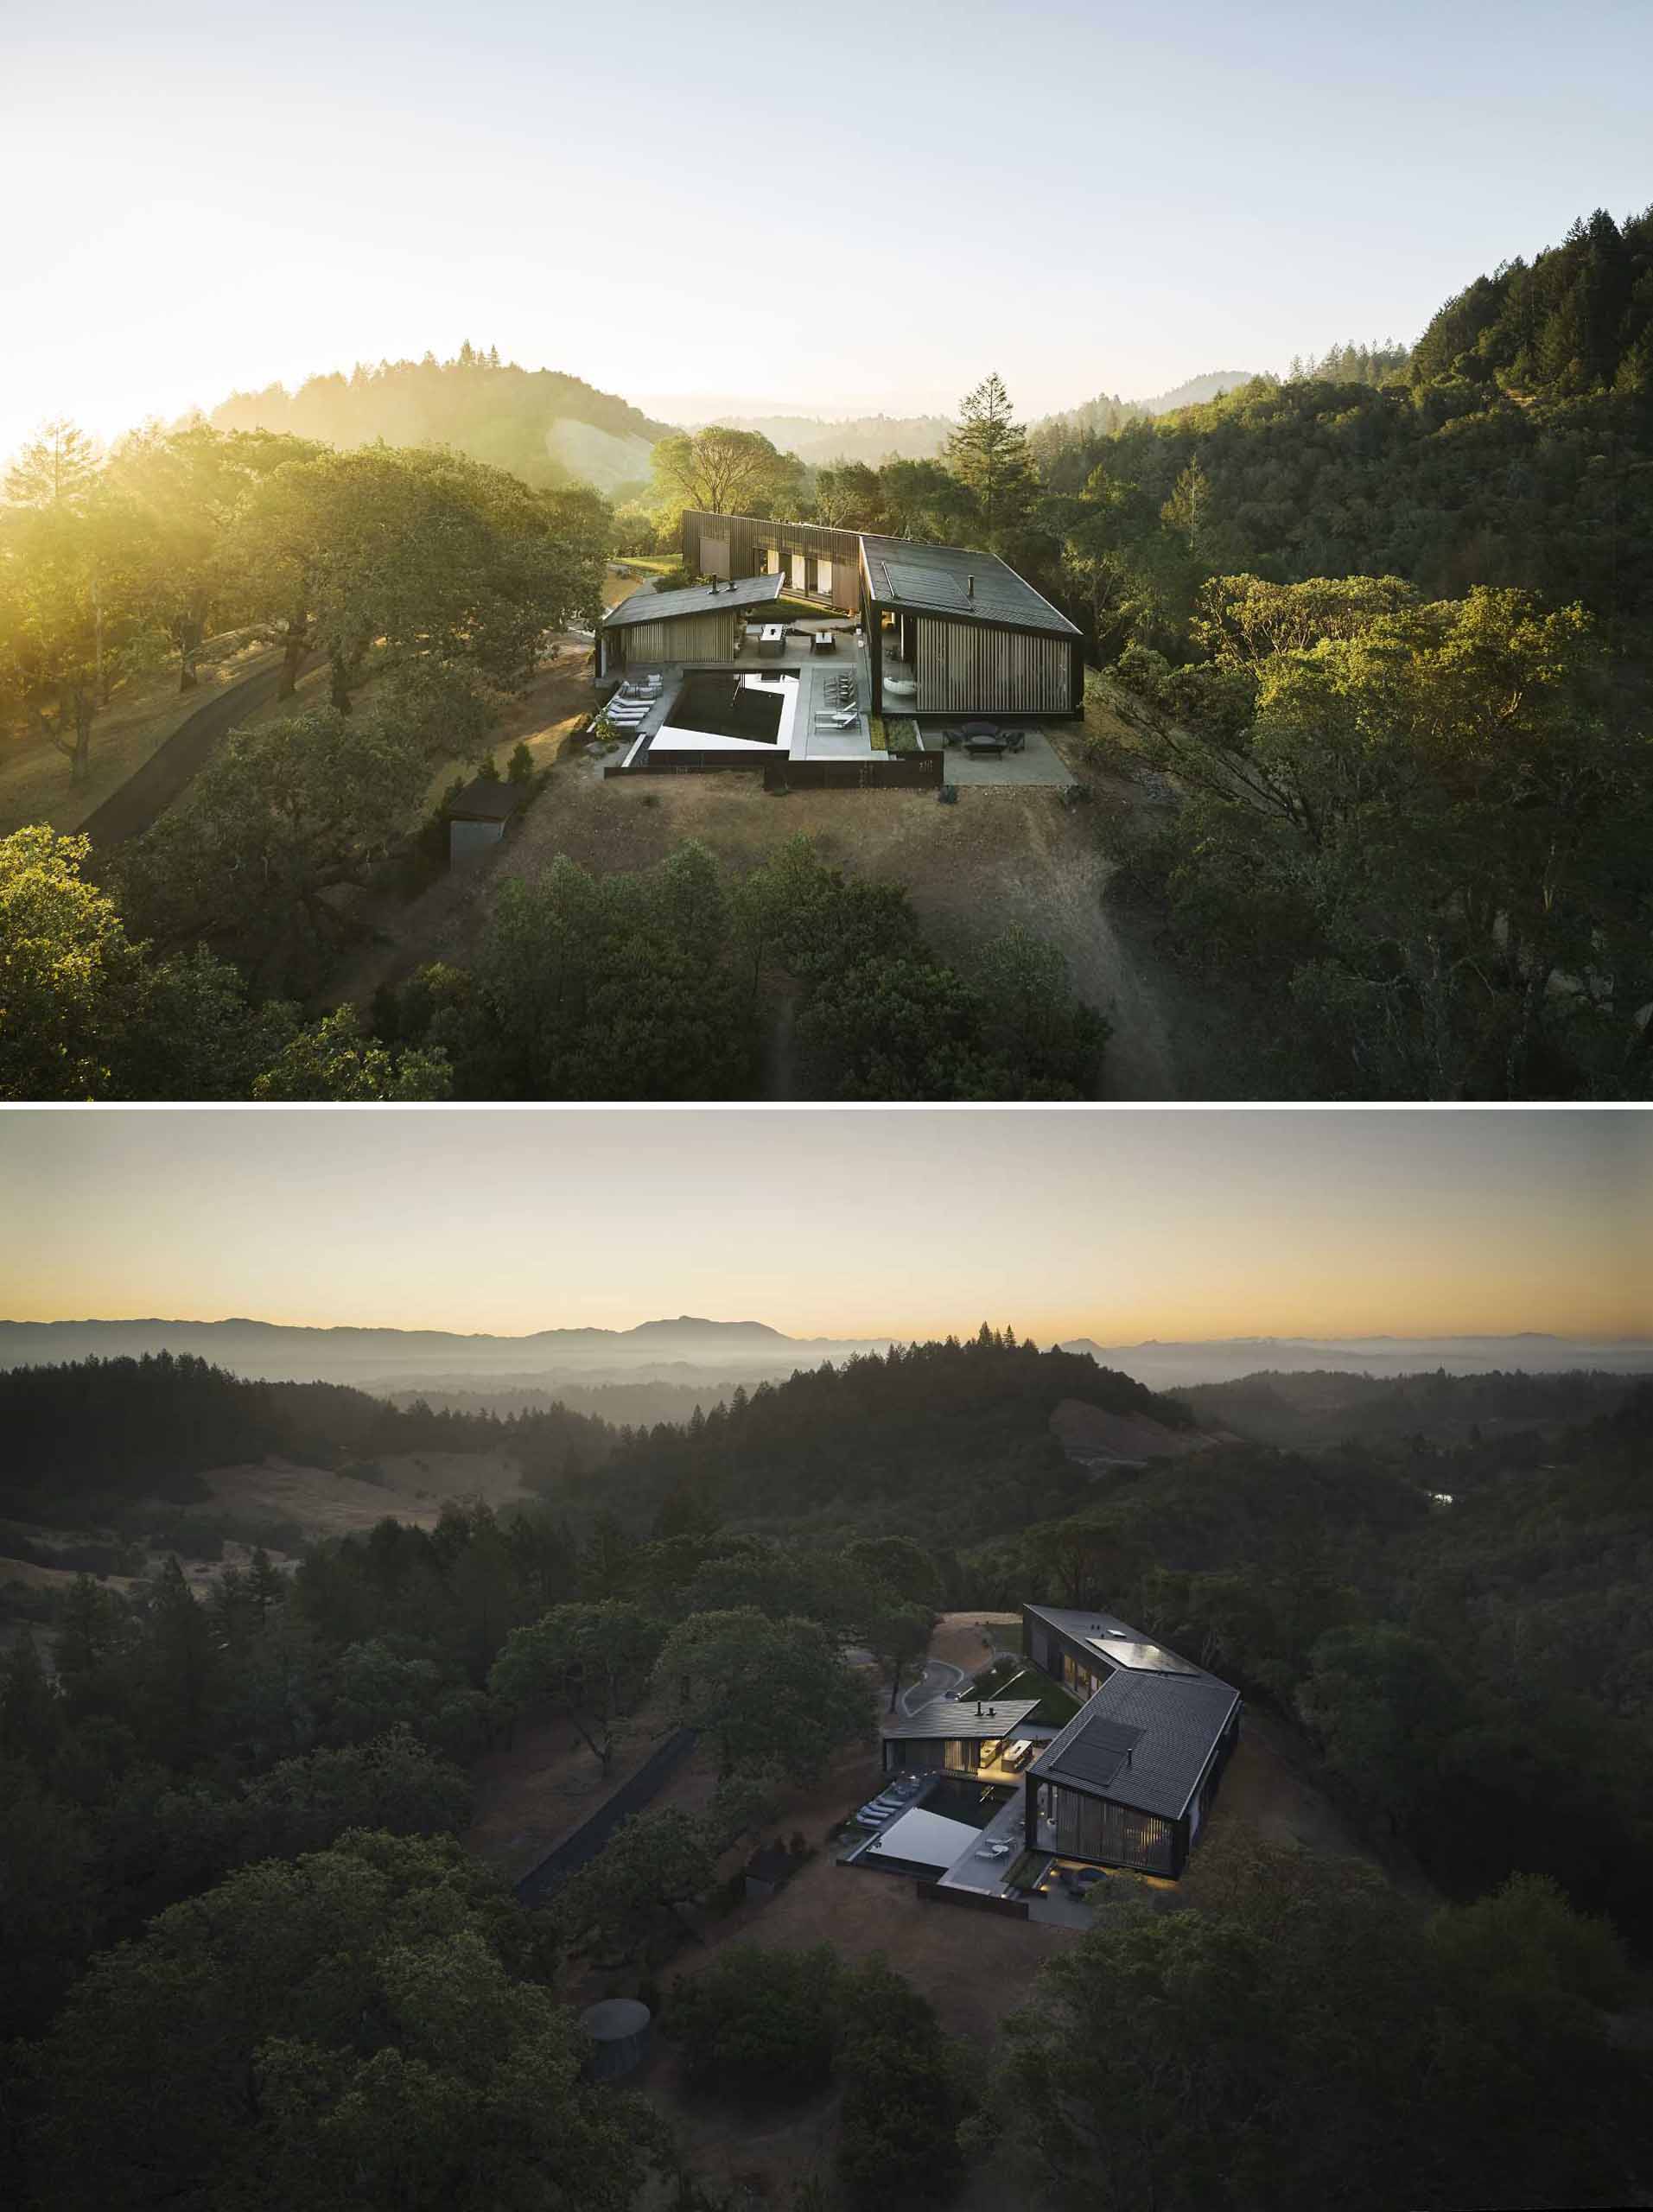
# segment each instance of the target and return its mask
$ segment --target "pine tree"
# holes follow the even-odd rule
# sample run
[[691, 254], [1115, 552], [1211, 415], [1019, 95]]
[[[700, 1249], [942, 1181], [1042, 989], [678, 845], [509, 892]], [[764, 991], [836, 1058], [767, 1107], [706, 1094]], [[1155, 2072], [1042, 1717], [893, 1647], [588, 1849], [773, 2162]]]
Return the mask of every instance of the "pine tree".
[[1014, 420], [1006, 388], [996, 372], [990, 374], [962, 400], [959, 425], [948, 441], [944, 458], [950, 471], [976, 495], [989, 534], [1013, 525], [1025, 517], [1036, 486], [1025, 428]]
[[55, 1747], [63, 1727], [59, 1696], [46, 1675], [32, 1634], [25, 1631], [13, 1646], [0, 1673], [0, 1754], [43, 1766]]
[[5, 498], [10, 504], [41, 510], [73, 508], [82, 505], [93, 486], [98, 473], [98, 450], [91, 438], [67, 418], [56, 418], [45, 423], [10, 467], [5, 480]]

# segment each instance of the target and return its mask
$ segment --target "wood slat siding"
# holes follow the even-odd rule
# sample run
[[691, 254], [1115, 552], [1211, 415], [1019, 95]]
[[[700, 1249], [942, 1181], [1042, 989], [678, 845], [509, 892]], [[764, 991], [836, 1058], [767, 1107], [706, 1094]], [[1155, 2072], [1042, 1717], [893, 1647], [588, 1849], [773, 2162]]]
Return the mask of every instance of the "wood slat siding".
[[856, 532], [819, 524], [745, 517], [728, 517], [688, 509], [682, 517], [682, 559], [690, 575], [711, 573], [736, 579], [764, 571], [760, 552], [779, 551], [789, 582], [792, 554], [825, 557], [832, 563], [829, 602], [842, 613], [857, 613], [860, 602], [860, 537]]
[[[709, 611], [671, 620], [620, 626], [606, 633], [614, 665], [731, 659], [734, 656], [734, 612]], [[760, 619], [761, 609], [741, 610], [752, 619]]]
[[922, 616], [916, 620], [918, 713], [1000, 713], [1065, 715], [1071, 711], [1072, 649], [1071, 639]]

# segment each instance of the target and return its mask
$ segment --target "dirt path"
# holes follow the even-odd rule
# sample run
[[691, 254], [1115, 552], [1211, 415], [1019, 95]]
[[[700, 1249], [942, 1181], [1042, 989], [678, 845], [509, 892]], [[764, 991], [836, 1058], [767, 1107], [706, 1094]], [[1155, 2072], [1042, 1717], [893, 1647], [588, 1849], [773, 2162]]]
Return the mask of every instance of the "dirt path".
[[93, 810], [82, 826], [96, 850], [105, 850], [143, 834], [178, 798], [230, 731], [276, 698], [281, 678], [281, 656], [274, 653], [265, 665], [200, 707], [158, 747], [152, 756]]

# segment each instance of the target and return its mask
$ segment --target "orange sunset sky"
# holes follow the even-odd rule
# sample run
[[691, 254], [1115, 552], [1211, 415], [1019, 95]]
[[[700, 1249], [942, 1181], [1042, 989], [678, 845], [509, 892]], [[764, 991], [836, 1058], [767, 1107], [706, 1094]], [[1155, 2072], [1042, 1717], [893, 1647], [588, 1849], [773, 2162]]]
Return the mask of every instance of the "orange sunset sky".
[[7, 1116], [0, 1146], [0, 1315], [14, 1319], [251, 1316], [275, 1321], [436, 1328], [507, 1334], [571, 1325], [618, 1327], [677, 1313], [765, 1320], [792, 1335], [923, 1336], [1005, 1321], [1042, 1340], [1088, 1334], [1103, 1341], [1263, 1334], [1653, 1333], [1653, 1117], [1639, 1113], [1210, 1110], [1082, 1114], [608, 1109], [599, 1111], [51, 1111]]

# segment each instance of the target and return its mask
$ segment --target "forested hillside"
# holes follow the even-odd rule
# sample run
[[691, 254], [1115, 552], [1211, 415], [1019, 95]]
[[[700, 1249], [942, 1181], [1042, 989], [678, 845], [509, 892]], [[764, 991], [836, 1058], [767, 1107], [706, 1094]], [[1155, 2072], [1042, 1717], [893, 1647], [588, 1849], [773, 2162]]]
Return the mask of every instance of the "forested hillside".
[[649, 447], [667, 429], [617, 396], [599, 391], [576, 377], [547, 369], [528, 370], [500, 359], [497, 348], [476, 350], [467, 342], [453, 359], [385, 362], [313, 375], [290, 393], [280, 384], [256, 392], [237, 392], [211, 412], [211, 423], [219, 430], [283, 432], [344, 449], [379, 442], [399, 447], [447, 446], [483, 463], [509, 470], [536, 488], [559, 488], [583, 481], [607, 492], [647, 477]]
[[1146, 1415], [1173, 1429], [1193, 1427], [1186, 1408], [1083, 1357], [1039, 1348], [984, 1325], [976, 1338], [893, 1348], [732, 1394], [728, 1404], [681, 1428], [662, 1425], [622, 1442], [596, 1482], [570, 1486], [570, 1503], [599, 1496], [605, 1509], [641, 1525], [668, 1499], [702, 1519], [757, 1527], [905, 1535], [950, 1549], [1013, 1525], [1056, 1497], [1080, 1495], [1087, 1479], [1066, 1464], [1048, 1424], [1057, 1405], [1068, 1398], [1121, 1414]]
[[162, 1352], [137, 1358], [99, 1360], [0, 1371], [0, 1513], [45, 1516], [70, 1526], [130, 1498], [152, 1494], [182, 1503], [207, 1495], [197, 1478], [206, 1470], [277, 1455], [331, 1469], [382, 1453], [416, 1451], [505, 1452], [518, 1459], [527, 1481], [601, 1462], [614, 1440], [607, 1424], [555, 1403], [502, 1420], [490, 1414], [435, 1411], [420, 1401], [400, 1408], [340, 1384], [243, 1380], [195, 1357]]
[[[1646, 2147], [1645, 2063], [1621, 1941], [1642, 1967], [1653, 1946], [1644, 1870], [1653, 1845], [1652, 1385], [1574, 1421], [1563, 1376], [1530, 1395], [1537, 1426], [1466, 1442], [1445, 1387], [1413, 1402], [1451, 1431], [1296, 1454], [1244, 1442], [1097, 1480], [1063, 1468], [1047, 1435], [1052, 1403], [1071, 1396], [1174, 1424], [1187, 1413], [1090, 1363], [985, 1328], [970, 1342], [923, 1344], [761, 1389], [703, 1421], [622, 1437], [600, 1476], [554, 1476], [543, 1500], [314, 1543], [287, 1574], [257, 1553], [197, 1593], [171, 1560], [129, 1599], [82, 1578], [47, 1611], [53, 1668], [25, 1633], [0, 1665], [0, 2031], [21, 2037], [0, 2158], [9, 2193], [37, 2206], [283, 2205], [321, 2180], [341, 2203], [479, 2205], [468, 2159], [537, 2205], [547, 2140], [578, 2201], [621, 2212], [652, 2156], [689, 2186], [641, 2106], [581, 2088], [569, 2011], [593, 1960], [607, 1989], [648, 1987], [685, 1941], [683, 1908], [715, 1914], [725, 1872], [874, 1722], [871, 1685], [842, 1655], [863, 1644], [893, 1692], [913, 1675], [938, 1606], [1108, 1605], [1233, 1681], [1335, 1800], [1372, 1865], [1265, 1845], [1224, 1805], [1177, 1897], [1113, 1898], [1059, 1955], [1001, 2052], [1017, 2141], [1057, 2189], [1127, 2158], [1158, 2201], [1247, 2211], [1327, 2202], [1325, 2126], [1376, 2129], [1371, 2174], [1338, 2199], [1381, 2212], [1398, 2188], [1432, 2212], [1459, 2212], [1472, 2174], [1523, 2175], [1533, 2207], [1632, 2202]], [[452, 1841], [472, 1803], [467, 1769], [522, 1722], [575, 1739], [597, 1783], [647, 1699], [719, 1746], [721, 1779], [704, 1812], [643, 1812], [541, 1912], [525, 1913]], [[804, 2002], [830, 2060], [841, 1963], [812, 1952], [798, 1993], [765, 1953], [734, 1950], [664, 2018], [693, 2070], [760, 2005], [766, 2053]], [[963, 2176], [959, 2120], [996, 2088], [982, 2072], [913, 2058], [935, 2017], [887, 1974], [875, 2010], [902, 2005], [903, 2082], [923, 2086], [928, 2202], [947, 2202]], [[1147, 2024], [1126, 2071], [1133, 2098], [1185, 2082], [1144, 2144], [1109, 2065], [1052, 2048], [1095, 1986], [1136, 1991]], [[178, 1429], [168, 1392], [220, 1411], [239, 1391], [202, 1368], [119, 1363], [56, 1373], [60, 1419], [75, 1390]], [[1241, 2173], [1195, 2196], [1169, 2186], [1205, 2142], [1205, 2121], [1265, 2097], [1275, 2109]], [[873, 2173], [846, 2201], [874, 2212], [896, 2200], [862, 2084], [834, 2124], [842, 2173]], [[417, 1421], [343, 1392], [255, 1385], [245, 1402], [321, 1421]], [[408, 2067], [453, 2120], [429, 2137], [382, 2085]], [[561, 2087], [528, 2111], [500, 2085], [526, 2050]], [[1461, 1394], [1520, 1410], [1522, 1378], [1470, 1377]], [[1433, 1495], [1469, 1454], [1478, 1479], [1452, 1506]], [[25, 1376], [0, 1433], [52, 1389]], [[150, 2083], [161, 2063], [178, 2106], [157, 2127]], [[1541, 2085], [1567, 2087], [1566, 2125], [1542, 2111]], [[501, 1430], [450, 1417], [443, 1439]], [[302, 2062], [303, 2095], [275, 2093]]]
[[1644, 645], [1653, 574], [1653, 481], [1643, 464], [1653, 453], [1653, 210], [1619, 226], [1603, 212], [1576, 226], [1562, 245], [1477, 280], [1439, 312], [1410, 353], [1389, 369], [1340, 348], [1282, 383], [1259, 378], [1207, 404], [1041, 450], [1048, 490], [1113, 519], [1097, 537], [1156, 604], [1160, 634], [1148, 636], [1140, 613], [1128, 629], [1140, 643], [1175, 639], [1201, 575], [1250, 572], [1281, 582], [1357, 574], [1403, 575], [1429, 598], [1461, 594], [1473, 585], [1514, 586], [1589, 605], [1616, 641]]
[[[1437, 1487], [1455, 1492], [1478, 1479], [1483, 1464], [1496, 1471], [1508, 1446], [1501, 1440], [1510, 1429], [1521, 1429], [1540, 1446], [1549, 1428], [1616, 1411], [1638, 1387], [1634, 1377], [1584, 1369], [1548, 1374], [1506, 1370], [1458, 1376], [1441, 1370], [1394, 1376], [1331, 1370], [1303, 1372], [1262, 1370], [1234, 1381], [1184, 1387], [1179, 1394], [1202, 1421], [1262, 1442], [1297, 1446], [1406, 1442], [1420, 1457], [1452, 1452], [1451, 1462]], [[1640, 1363], [1653, 1370], [1653, 1350]]]

